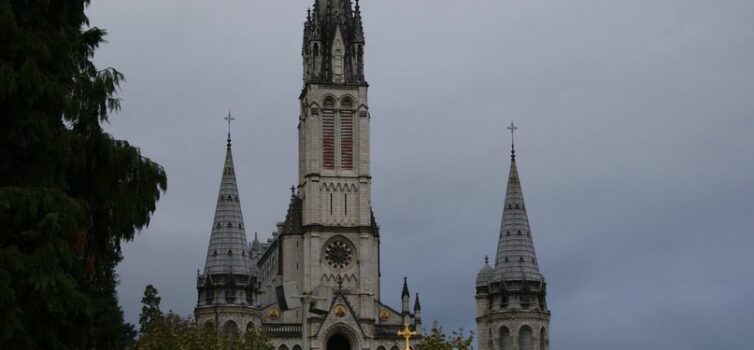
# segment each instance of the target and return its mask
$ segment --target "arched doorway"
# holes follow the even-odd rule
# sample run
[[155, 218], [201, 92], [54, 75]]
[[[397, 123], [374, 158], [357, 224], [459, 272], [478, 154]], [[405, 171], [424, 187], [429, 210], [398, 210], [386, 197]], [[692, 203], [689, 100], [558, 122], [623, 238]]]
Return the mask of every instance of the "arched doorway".
[[351, 350], [351, 344], [347, 337], [340, 333], [336, 333], [328, 339], [327, 344], [327, 350]]

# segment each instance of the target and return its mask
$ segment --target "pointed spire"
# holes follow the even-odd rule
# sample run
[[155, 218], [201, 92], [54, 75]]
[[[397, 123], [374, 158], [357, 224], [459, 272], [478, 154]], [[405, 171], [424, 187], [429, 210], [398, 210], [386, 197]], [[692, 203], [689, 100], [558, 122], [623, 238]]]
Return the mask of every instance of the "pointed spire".
[[[511, 161], [503, 212], [498, 245], [495, 262], [495, 279], [512, 280], [530, 280], [538, 281], [542, 279], [538, 266], [531, 232], [515, 157], [514, 144], [512, 139], [511, 148]], [[512, 123], [508, 128], [513, 136], [517, 127]]]
[[402, 294], [401, 293], [402, 298], [406, 298], [410, 297], [409, 289], [408, 288], [407, 283], [407, 279], [408, 278], [404, 277], [404, 281], [403, 285]]
[[421, 306], [420, 302], [419, 295], [420, 294], [416, 293], [415, 299], [414, 312], [419, 311], [421, 310]]
[[[248, 248], [234, 167], [229, 131], [227, 148], [215, 213], [205, 265], [205, 274], [231, 274], [248, 275], [252, 273], [252, 267], [246, 251]], [[229, 124], [233, 119], [229, 113], [226, 119]]]
[[[311, 23], [310, 27], [304, 28], [304, 41], [302, 47], [304, 63], [304, 83], [319, 83], [323, 82], [336, 83], [350, 83], [365, 84], [363, 70], [363, 57], [364, 37], [360, 6], [358, 1], [355, 9], [351, 0], [315, 0], [310, 20], [307, 12], [307, 23]], [[335, 71], [334, 67], [341, 67]]]

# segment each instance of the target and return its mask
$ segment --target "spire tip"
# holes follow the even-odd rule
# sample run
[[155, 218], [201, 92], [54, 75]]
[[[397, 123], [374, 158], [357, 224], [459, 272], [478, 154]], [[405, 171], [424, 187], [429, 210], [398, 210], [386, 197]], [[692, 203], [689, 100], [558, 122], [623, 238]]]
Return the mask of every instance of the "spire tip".
[[231, 146], [231, 122], [236, 119], [233, 117], [232, 117], [230, 109], [229, 109], [227, 117], [224, 118], [224, 120], [226, 120], [228, 124], [228, 129], [227, 146], [229, 150]]
[[515, 160], [515, 143], [514, 134], [518, 127], [517, 128], [512, 120], [511, 123], [507, 128], [511, 133], [511, 160]]

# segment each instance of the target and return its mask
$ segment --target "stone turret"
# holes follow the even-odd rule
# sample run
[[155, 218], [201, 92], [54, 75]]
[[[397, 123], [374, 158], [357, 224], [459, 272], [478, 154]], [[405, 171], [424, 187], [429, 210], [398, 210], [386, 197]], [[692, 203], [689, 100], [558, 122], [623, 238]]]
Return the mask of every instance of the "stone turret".
[[[515, 149], [512, 144], [510, 168], [494, 267], [490, 267], [487, 257], [476, 278], [477, 322], [478, 346], [480, 350], [520, 350], [549, 349], [549, 322], [550, 314], [546, 302], [546, 285], [545, 280], [539, 269], [519, 175], [517, 167]], [[515, 125], [508, 129], [515, 130]]]
[[404, 277], [404, 281], [402, 289], [401, 297], [402, 305], [401, 313], [405, 323], [409, 323], [408, 322], [410, 315], [410, 294], [407, 283], [407, 279], [408, 278]]
[[[197, 277], [197, 288], [199, 296], [195, 315], [198, 322], [203, 325], [215, 327], [222, 326], [224, 331], [231, 333], [240, 333], [240, 329], [254, 323], [254, 319], [258, 313], [250, 308], [255, 304], [257, 295], [257, 272], [252, 260], [253, 243], [251, 247], [247, 242], [232, 154], [232, 146], [229, 132], [227, 142], [226, 155], [221, 180], [205, 263], [204, 272]], [[224, 310], [237, 309], [234, 317], [220, 320], [213, 316], [214, 310], [219, 308]]]

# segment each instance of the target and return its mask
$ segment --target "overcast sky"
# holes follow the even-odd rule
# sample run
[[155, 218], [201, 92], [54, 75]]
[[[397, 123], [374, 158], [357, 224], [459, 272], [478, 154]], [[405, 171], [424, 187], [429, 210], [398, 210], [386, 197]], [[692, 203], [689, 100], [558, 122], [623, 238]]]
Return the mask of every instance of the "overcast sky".
[[[408, 276], [411, 290], [421, 293], [425, 324], [435, 319], [447, 329], [475, 329], [474, 279], [486, 256], [495, 254], [508, 166], [510, 137], [504, 127], [514, 119], [520, 128], [517, 135], [518, 163], [540, 266], [548, 281], [552, 349], [754, 349], [754, 18], [753, 0], [362, 0], [366, 34], [366, 76], [371, 88], [373, 204], [382, 235], [383, 301], [398, 307], [402, 276]], [[302, 24], [312, 0], [95, 0], [88, 11], [92, 24], [109, 30], [108, 42], [97, 51], [96, 63], [120, 69], [128, 79], [122, 88], [123, 107], [106, 129], [142, 148], [143, 154], [164, 166], [170, 182], [149, 227], [124, 248], [125, 261], [119, 266], [121, 303], [129, 322], [137, 322], [144, 285], [151, 283], [161, 292], [163, 309], [191, 315], [196, 301], [196, 270], [203, 268], [225, 149], [225, 115], [230, 107], [234, 115], [234, 156], [248, 234], [266, 239], [285, 214], [291, 185], [296, 181], [298, 95], [302, 86], [301, 57]]]

